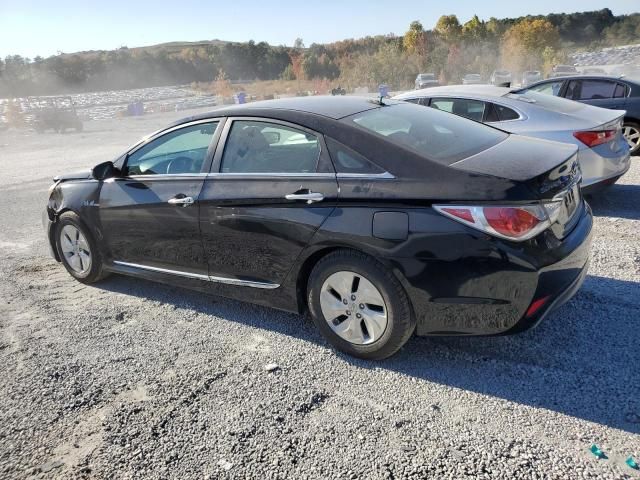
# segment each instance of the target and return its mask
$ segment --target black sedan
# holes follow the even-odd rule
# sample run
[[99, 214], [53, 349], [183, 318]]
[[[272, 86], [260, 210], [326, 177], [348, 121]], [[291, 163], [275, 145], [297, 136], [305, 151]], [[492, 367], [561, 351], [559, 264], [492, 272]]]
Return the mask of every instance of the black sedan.
[[392, 101], [378, 102], [356, 97], [313, 97], [277, 100], [229, 107], [183, 120], [140, 141], [115, 161], [98, 164], [92, 171], [56, 177], [43, 220], [54, 257], [79, 281], [92, 284], [110, 273], [131, 275], [301, 313], [308, 310], [318, 328], [334, 346], [352, 355], [373, 359], [385, 358], [400, 349], [414, 331], [419, 335], [467, 335], [517, 333], [538, 323], [548, 312], [570, 298], [578, 289], [587, 271], [593, 214], [579, 193], [580, 172], [573, 146], [511, 135], [471, 120], [408, 103]]

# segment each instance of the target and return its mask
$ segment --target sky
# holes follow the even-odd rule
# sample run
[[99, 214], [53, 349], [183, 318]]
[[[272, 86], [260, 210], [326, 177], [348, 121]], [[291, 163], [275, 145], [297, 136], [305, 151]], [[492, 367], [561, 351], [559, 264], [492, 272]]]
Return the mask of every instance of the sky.
[[412, 20], [420, 20], [426, 29], [432, 28], [442, 14], [456, 14], [462, 23], [476, 13], [481, 19], [513, 17], [528, 15], [596, 10], [608, 7], [617, 15], [640, 11], [639, 0], [577, 1], [539, 0], [535, 1], [459, 0], [454, 1], [400, 0], [385, 2], [378, 0], [297, 0], [237, 0], [227, 1], [211, 0], [193, 1], [111, 0], [96, 2], [61, 0], [0, 0], [0, 57], [16, 54], [32, 58], [38, 55], [45, 57], [60, 52], [70, 53], [78, 51], [143, 46], [172, 41], [192, 41], [216, 39], [232, 41], [265, 41], [274, 45], [292, 45], [299, 36], [306, 45], [387, 33], [403, 34]]

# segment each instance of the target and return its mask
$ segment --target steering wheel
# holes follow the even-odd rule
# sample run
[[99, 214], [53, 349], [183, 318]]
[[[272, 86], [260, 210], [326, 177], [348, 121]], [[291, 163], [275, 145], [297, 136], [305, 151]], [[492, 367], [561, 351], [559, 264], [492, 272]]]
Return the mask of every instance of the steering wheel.
[[192, 173], [191, 169], [193, 166], [193, 159], [185, 156], [181, 156], [173, 159], [168, 163], [166, 171], [167, 174]]

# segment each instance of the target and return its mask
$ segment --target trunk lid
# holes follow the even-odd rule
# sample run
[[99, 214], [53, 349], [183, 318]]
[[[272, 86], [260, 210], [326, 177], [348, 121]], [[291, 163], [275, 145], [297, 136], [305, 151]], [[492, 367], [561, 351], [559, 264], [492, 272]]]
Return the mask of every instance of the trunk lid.
[[557, 237], [562, 238], [571, 231], [577, 222], [583, 205], [580, 189], [581, 175], [576, 146], [557, 142], [548, 141], [515, 135], [510, 135], [505, 141], [473, 156], [454, 163], [451, 167], [466, 171], [500, 177], [525, 183], [545, 206], [548, 210], [553, 207], [558, 219], [551, 226]]

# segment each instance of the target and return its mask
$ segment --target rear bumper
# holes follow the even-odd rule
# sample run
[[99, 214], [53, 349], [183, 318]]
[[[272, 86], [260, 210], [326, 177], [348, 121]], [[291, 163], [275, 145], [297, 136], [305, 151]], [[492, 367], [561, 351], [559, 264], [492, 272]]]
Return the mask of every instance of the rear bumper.
[[[587, 273], [591, 246], [593, 217], [588, 205], [584, 204], [580, 219], [571, 232], [560, 241], [549, 231], [525, 244], [517, 244], [479, 237], [448, 237], [445, 248], [448, 258], [394, 259], [394, 270], [400, 270], [416, 316], [418, 335], [499, 335], [516, 333], [534, 327], [551, 311], [570, 299], [579, 289]], [[538, 308], [532, 311], [533, 302], [538, 303]]]
[[599, 190], [605, 186], [607, 181], [616, 180], [626, 173], [629, 169], [631, 164], [630, 153], [625, 141], [624, 147], [616, 151], [617, 153], [613, 152], [611, 145], [607, 144], [592, 148], [583, 149], [579, 150], [578, 155], [583, 177], [582, 184], [583, 192], [592, 193]]

